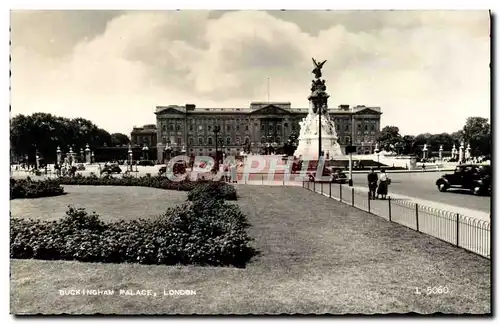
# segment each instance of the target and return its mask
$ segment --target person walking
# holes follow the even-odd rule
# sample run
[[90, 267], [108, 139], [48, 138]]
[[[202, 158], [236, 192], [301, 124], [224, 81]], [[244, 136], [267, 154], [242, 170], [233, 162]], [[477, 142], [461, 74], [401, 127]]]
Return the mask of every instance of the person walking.
[[377, 195], [377, 199], [380, 194], [382, 197], [382, 199], [386, 199], [386, 196], [388, 192], [388, 185], [390, 180], [389, 179], [387, 176], [385, 169], [382, 169], [378, 177], [379, 185], [378, 183]]
[[370, 199], [376, 199], [376, 194], [378, 177], [373, 168], [370, 168], [370, 174], [369, 172], [367, 178], [368, 182], [369, 194]]

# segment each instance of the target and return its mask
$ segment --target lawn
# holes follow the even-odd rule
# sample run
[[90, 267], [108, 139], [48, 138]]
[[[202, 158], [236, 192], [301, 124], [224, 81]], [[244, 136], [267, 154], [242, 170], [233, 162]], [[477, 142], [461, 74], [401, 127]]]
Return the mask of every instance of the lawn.
[[101, 186], [81, 186], [63, 185], [66, 195], [45, 198], [25, 199], [19, 199], [11, 200], [11, 211], [12, 217], [18, 217], [50, 220], [54, 220], [64, 216], [68, 205], [72, 205], [76, 207], [84, 207], [90, 212], [94, 211], [101, 216], [103, 220], [108, 221], [120, 219], [127, 219], [148, 218], [159, 214], [165, 211], [168, 207], [172, 207], [185, 201], [187, 196], [187, 192], [143, 187], [123, 187]]
[[[433, 238], [358, 210], [301, 188], [238, 185], [239, 203], [252, 225], [249, 231], [260, 254], [245, 269], [202, 267], [149, 266], [134, 264], [89, 264], [74, 262], [19, 260], [11, 260], [11, 313], [132, 314], [200, 314], [365, 313], [486, 313], [490, 313], [490, 261]], [[185, 193], [143, 188], [120, 187], [116, 188], [92, 187], [92, 191], [82, 188], [65, 186], [69, 195], [42, 199], [12, 201], [12, 216], [17, 217], [27, 212], [45, 219], [62, 215], [71, 201], [110, 218], [128, 218], [158, 214], [171, 204], [183, 201]], [[59, 296], [58, 289], [115, 289], [115, 296]], [[157, 296], [118, 296], [118, 289], [151, 289]], [[195, 296], [163, 296], [163, 290], [186, 289], [196, 290]], [[446, 286], [449, 293], [438, 295], [426, 295], [426, 287]], [[417, 286], [423, 293], [415, 294]]]

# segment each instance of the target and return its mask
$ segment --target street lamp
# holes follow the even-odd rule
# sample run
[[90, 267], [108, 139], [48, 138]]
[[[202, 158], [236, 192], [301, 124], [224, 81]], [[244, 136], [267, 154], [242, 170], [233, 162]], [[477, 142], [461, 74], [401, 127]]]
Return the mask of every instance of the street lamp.
[[220, 127], [219, 125], [215, 125], [213, 131], [215, 135], [215, 165], [216, 171], [218, 168], [219, 161], [218, 148], [218, 135], [220, 131]]
[[130, 143], [129, 145], [128, 150], [129, 161], [130, 169], [131, 173], [133, 170], [133, 164], [132, 166], [133, 160], [133, 154]]

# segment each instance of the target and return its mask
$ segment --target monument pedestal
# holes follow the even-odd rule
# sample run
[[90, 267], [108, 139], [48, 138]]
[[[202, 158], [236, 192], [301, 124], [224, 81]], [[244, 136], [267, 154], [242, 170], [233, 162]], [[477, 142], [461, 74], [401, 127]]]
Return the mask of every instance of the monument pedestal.
[[[300, 133], [298, 139], [299, 143], [294, 154], [295, 158], [301, 156], [301, 159], [306, 160], [319, 160], [319, 116], [310, 110], [308, 115], [300, 124]], [[321, 114], [321, 148], [323, 152], [323, 157], [331, 159], [345, 157], [338, 142], [334, 124], [329, 117], [328, 113]]]

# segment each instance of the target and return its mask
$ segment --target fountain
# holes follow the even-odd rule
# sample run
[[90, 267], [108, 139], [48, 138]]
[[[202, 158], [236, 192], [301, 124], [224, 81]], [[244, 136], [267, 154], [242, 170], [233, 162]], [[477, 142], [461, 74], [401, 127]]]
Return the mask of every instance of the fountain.
[[344, 156], [337, 140], [337, 136], [334, 123], [330, 118], [328, 111], [328, 107], [327, 103], [329, 96], [326, 92], [325, 80], [320, 79], [322, 75], [321, 68], [326, 61], [319, 63], [313, 58], [315, 66], [312, 72], [316, 78], [312, 81], [311, 94], [308, 99], [309, 101], [309, 108], [308, 115], [299, 123], [300, 127], [300, 131], [298, 139], [299, 143], [295, 151], [294, 156], [299, 157], [303, 160], [318, 160], [320, 155], [323, 156], [328, 152], [328, 157], [334, 159], [339, 156]]

